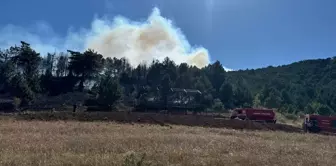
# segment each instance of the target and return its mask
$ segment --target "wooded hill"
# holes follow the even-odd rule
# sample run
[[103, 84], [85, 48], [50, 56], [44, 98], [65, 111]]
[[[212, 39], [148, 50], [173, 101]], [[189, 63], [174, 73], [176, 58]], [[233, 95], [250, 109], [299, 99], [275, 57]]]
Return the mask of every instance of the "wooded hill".
[[268, 107], [280, 108], [284, 111], [291, 113], [298, 113], [298, 111], [302, 111], [305, 113], [313, 113], [328, 114], [336, 112], [336, 57], [332, 58], [309, 60], [305, 60], [286, 65], [276, 67], [268, 66], [270, 67], [253, 70], [242, 70], [234, 72], [229, 72], [230, 82], [237, 82], [240, 78], [245, 82], [254, 97], [253, 105], [262, 105]]
[[69, 50], [65, 53], [50, 53], [42, 57], [39, 53], [32, 49], [28, 43], [21, 42], [21, 45], [2, 49], [0, 53], [0, 94], [13, 97], [20, 102], [20, 106], [29, 105], [39, 96], [55, 96], [71, 92], [89, 92], [96, 104], [111, 108], [123, 100], [139, 100], [143, 94], [156, 97], [161, 100], [167, 100], [167, 94], [170, 88], [196, 89], [202, 92], [199, 101], [205, 106], [207, 111], [223, 111], [237, 107], [261, 107], [276, 108], [282, 112], [291, 114], [306, 113], [333, 114], [336, 110], [336, 58], [308, 60], [298, 62], [288, 65], [251, 70], [244, 70], [225, 72], [219, 60], [201, 69], [183, 63], [179, 65], [167, 58], [162, 62], [154, 61], [149, 65], [140, 65], [134, 68], [125, 59], [105, 58], [93, 50], [88, 50], [84, 52], [78, 52]]

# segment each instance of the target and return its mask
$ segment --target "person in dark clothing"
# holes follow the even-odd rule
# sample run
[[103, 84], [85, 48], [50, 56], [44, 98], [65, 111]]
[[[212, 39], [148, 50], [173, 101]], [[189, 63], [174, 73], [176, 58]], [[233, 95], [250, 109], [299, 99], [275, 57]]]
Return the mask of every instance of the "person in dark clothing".
[[73, 112], [76, 112], [77, 106], [75, 103], [73, 106]]

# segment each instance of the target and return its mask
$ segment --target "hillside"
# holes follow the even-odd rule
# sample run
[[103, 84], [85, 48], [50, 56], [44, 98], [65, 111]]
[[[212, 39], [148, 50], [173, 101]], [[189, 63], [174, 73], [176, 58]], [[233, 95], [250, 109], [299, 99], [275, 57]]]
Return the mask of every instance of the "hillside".
[[278, 108], [281, 107], [290, 111], [304, 111], [307, 113], [311, 113], [319, 108], [324, 108], [319, 111], [329, 111], [336, 109], [336, 58], [310, 60], [306, 60], [286, 65], [275, 67], [270, 67], [252, 70], [242, 70], [234, 72], [229, 72], [229, 76], [232, 83], [237, 82], [241, 78], [243, 79], [258, 103], [258, 96], [262, 105]]
[[54, 53], [43, 56], [30, 47], [29, 43], [21, 42], [21, 45], [4, 49], [0, 52], [0, 95], [13, 97], [17, 107], [22, 107], [36, 103], [40, 105], [49, 105], [40, 102], [48, 98], [62, 99], [61, 95], [67, 95], [66, 101], [54, 101], [53, 108], [56, 102], [60, 105], [71, 102], [76, 102], [77, 96], [72, 97], [68, 94], [78, 94], [72, 92], [90, 93], [87, 98], [80, 99], [81, 103], [92, 106], [98, 106], [106, 110], [111, 110], [121, 103], [132, 106], [136, 101], [155, 103], [162, 110], [166, 104], [183, 103], [184, 107], [192, 109], [196, 107], [206, 111], [224, 112], [235, 107], [262, 107], [275, 108], [285, 114], [298, 114], [307, 113], [334, 114], [336, 107], [336, 86], [336, 62], [335, 58], [308, 60], [298, 62], [288, 65], [251, 70], [245, 70], [226, 72], [219, 61], [200, 69], [185, 63], [177, 64], [167, 57], [163, 62], [155, 61], [146, 65], [131, 66], [127, 59], [107, 58], [93, 50], [88, 50], [81, 52], [67, 50], [67, 53]]

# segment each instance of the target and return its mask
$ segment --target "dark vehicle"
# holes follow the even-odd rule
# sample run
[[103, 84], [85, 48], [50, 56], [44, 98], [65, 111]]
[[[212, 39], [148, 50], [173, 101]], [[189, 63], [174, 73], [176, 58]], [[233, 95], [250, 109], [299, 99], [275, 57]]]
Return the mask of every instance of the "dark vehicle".
[[336, 116], [326, 116], [311, 114], [307, 114], [302, 125], [302, 127], [305, 132], [318, 133], [323, 132], [336, 133]]
[[276, 121], [275, 112], [271, 109], [265, 109], [247, 108], [236, 108], [232, 113], [230, 118], [233, 119], [248, 120], [260, 122], [272, 123], [276, 123]]

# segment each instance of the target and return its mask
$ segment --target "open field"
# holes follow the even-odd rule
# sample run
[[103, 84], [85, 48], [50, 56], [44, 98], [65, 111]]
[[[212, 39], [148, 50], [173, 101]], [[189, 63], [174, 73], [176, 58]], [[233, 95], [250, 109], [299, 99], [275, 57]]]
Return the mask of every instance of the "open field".
[[196, 165], [282, 165], [292, 166], [297, 165], [336, 165], [336, 137], [317, 135], [293, 133], [262, 131], [240, 131], [228, 129], [221, 129], [179, 126], [174, 125], [169, 127], [145, 124], [119, 124], [111, 122], [45, 121], [19, 121], [9, 118], [0, 120], [0, 165], [122, 165], [126, 163], [125, 159], [136, 159], [145, 154], [143, 165]]

